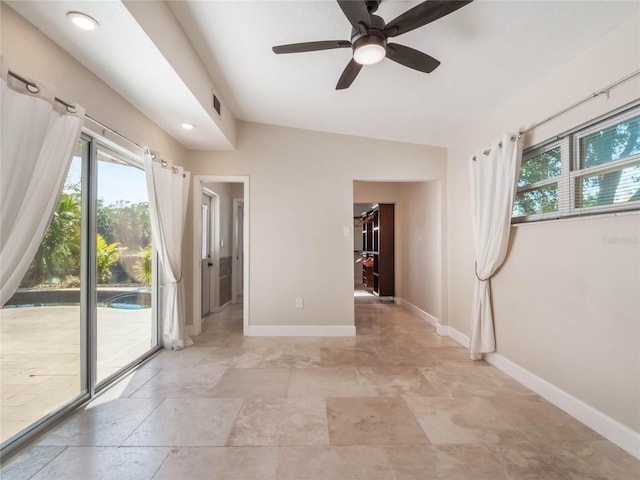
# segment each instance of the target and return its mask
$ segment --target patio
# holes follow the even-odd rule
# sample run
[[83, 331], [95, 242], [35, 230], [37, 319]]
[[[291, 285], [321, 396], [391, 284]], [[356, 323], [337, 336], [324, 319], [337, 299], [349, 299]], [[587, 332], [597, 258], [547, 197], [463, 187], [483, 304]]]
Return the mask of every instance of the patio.
[[[80, 306], [39, 306], [30, 307], [0, 309], [0, 441], [3, 442], [41, 418], [78, 396], [81, 392], [81, 351]], [[114, 373], [151, 348], [152, 343], [152, 321], [150, 308], [134, 310], [98, 307], [97, 335], [98, 341], [97, 379], [103, 379]]]

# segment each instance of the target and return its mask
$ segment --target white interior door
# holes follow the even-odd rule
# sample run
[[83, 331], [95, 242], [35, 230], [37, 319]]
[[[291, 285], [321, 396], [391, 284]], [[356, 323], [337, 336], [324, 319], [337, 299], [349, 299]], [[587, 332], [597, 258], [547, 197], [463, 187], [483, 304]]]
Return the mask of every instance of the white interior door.
[[209, 314], [211, 310], [211, 268], [213, 264], [211, 260], [211, 197], [203, 192], [202, 199], [202, 215], [201, 219], [202, 223], [201, 250], [201, 316], [203, 317]]
[[244, 201], [239, 199], [234, 199], [234, 239], [233, 246], [232, 287], [232, 303], [243, 303], [244, 272]]

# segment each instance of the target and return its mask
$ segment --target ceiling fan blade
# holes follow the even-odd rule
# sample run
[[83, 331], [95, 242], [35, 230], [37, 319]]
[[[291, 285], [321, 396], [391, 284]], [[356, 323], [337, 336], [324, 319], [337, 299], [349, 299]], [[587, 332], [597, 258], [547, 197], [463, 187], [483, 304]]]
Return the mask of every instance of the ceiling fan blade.
[[346, 40], [336, 40], [332, 41], [320, 41], [300, 43], [275, 46], [272, 48], [273, 52], [277, 54], [298, 53], [323, 50], [342, 48], [351, 48], [352, 45], [350, 41]]
[[410, 31], [430, 23], [451, 13], [468, 4], [473, 0], [427, 0], [410, 9], [389, 22], [384, 29], [384, 34], [388, 37], [393, 37]]
[[364, 24], [368, 29], [371, 24], [370, 16], [364, 0], [337, 0], [340, 7], [354, 29], [359, 30], [359, 24]]
[[424, 53], [409, 47], [393, 43], [389, 43], [387, 46], [387, 52], [386, 57], [398, 63], [410, 68], [427, 73], [430, 73], [438, 67], [441, 62], [434, 58]]
[[352, 59], [347, 65], [342, 74], [336, 86], [336, 90], [340, 90], [348, 88], [353, 82], [363, 66]]

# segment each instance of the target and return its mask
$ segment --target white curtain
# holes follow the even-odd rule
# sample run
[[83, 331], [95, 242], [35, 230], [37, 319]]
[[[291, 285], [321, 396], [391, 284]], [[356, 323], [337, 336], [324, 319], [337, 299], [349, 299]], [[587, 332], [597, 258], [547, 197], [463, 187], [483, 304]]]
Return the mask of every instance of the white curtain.
[[31, 263], [37, 251], [55, 210], [81, 131], [84, 118], [84, 109], [76, 105], [73, 113], [55, 99], [55, 94], [52, 88], [40, 82], [28, 89], [25, 83], [9, 75], [8, 67], [3, 58], [2, 63], [1, 119], [0, 202], [0, 306], [4, 305], [14, 294]]
[[470, 159], [471, 189], [471, 216], [476, 263], [475, 268], [476, 276], [472, 308], [470, 346], [471, 359], [480, 359], [482, 354], [495, 351], [495, 338], [491, 300], [490, 279], [504, 261], [507, 251], [511, 221], [511, 215], [522, 153], [522, 144], [518, 135], [505, 134], [501, 141], [494, 141], [488, 151], [479, 151]]
[[163, 344], [165, 348], [177, 350], [193, 344], [191, 340], [185, 333], [185, 301], [182, 258], [182, 250], [190, 177], [190, 173], [178, 166], [173, 166], [161, 159], [159, 154], [146, 151], [144, 156], [152, 231], [152, 238], [160, 257], [164, 275], [164, 285], [162, 298], [163, 310]]

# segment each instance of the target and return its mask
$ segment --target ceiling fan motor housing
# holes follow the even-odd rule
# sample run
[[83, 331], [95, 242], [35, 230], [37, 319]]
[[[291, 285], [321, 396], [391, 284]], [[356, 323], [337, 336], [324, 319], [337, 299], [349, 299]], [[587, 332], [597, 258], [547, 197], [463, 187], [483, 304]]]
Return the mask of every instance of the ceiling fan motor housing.
[[380, 17], [376, 15], [371, 15], [371, 24], [369, 28], [362, 24], [360, 29], [352, 29], [351, 42], [355, 51], [356, 49], [364, 43], [369, 44], [377, 44], [386, 49], [386, 37], [383, 32], [385, 21]]

